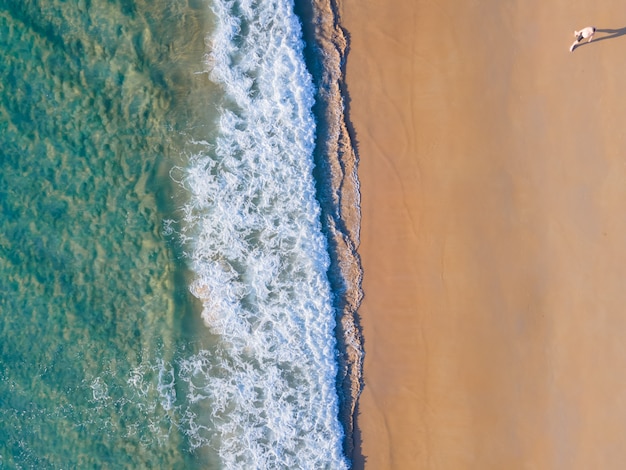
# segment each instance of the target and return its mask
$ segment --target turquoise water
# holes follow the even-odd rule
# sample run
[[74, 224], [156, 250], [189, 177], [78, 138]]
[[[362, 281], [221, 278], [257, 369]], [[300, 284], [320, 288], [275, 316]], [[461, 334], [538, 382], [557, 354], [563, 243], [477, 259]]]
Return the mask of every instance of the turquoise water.
[[167, 173], [182, 157], [186, 136], [211, 121], [189, 103], [208, 98], [209, 89], [190, 70], [194, 62], [200, 71], [209, 19], [207, 5], [174, 0], [163, 2], [22, 1], [0, 3], [0, 336], [0, 465], [9, 468], [92, 468], [99, 465], [176, 468], [203, 461], [190, 450], [185, 433], [179, 431], [181, 418], [160, 403], [168, 398], [167, 379], [159, 378], [180, 352], [201, 348], [201, 338], [194, 336], [193, 306], [185, 282], [186, 273], [178, 245], [164, 233], [163, 221], [174, 209], [180, 195]]
[[327, 273], [331, 267], [312, 175], [316, 124], [312, 111], [315, 89], [305, 66], [300, 25], [290, 0], [19, 0], [0, 4], [0, 468], [348, 468], [342, 449], [343, 430], [338, 418], [336, 316]]

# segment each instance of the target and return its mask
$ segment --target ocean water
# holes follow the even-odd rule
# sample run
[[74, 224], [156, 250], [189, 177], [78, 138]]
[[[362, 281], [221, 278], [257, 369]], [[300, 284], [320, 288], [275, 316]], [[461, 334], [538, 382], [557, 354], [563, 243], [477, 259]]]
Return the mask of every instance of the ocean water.
[[341, 344], [337, 344], [337, 294], [328, 278], [334, 262], [329, 250], [313, 174], [317, 124], [313, 114], [316, 89], [305, 66], [301, 25], [290, 0], [4, 0], [0, 6], [0, 468], [348, 468], [344, 450], [344, 427], [340, 420]]

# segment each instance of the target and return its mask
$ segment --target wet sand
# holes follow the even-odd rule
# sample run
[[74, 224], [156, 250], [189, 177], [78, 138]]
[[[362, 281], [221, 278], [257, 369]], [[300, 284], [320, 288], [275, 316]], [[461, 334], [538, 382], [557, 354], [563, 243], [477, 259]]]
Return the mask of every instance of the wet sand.
[[[360, 254], [362, 259], [364, 300], [360, 312], [365, 347], [364, 388], [358, 407], [355, 468], [379, 469], [558, 469], [621, 468], [626, 458], [626, 216], [626, 94], [622, 89], [626, 78], [626, 35], [601, 30], [626, 28], [626, 8], [620, 1], [610, 0], [595, 8], [590, 2], [497, 1], [401, 0], [393, 5], [381, 0], [340, 0], [341, 21], [350, 38], [346, 73], [350, 116], [358, 144], [362, 216]], [[569, 53], [574, 31], [590, 24], [599, 28], [595, 41]]]

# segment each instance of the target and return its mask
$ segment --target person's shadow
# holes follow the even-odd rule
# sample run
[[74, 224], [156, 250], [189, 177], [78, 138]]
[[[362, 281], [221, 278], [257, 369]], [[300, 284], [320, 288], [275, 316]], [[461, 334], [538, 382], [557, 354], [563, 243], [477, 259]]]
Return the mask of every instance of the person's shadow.
[[576, 48], [578, 48], [589, 44], [594, 43], [605, 40], [616, 38], [621, 36], [626, 35], [626, 27], [618, 29], [601, 29], [597, 28], [595, 32], [596, 36], [599, 33], [606, 33], [607, 35], [599, 37], [594, 37], [591, 43], [586, 42], [586, 41], [577, 45]]

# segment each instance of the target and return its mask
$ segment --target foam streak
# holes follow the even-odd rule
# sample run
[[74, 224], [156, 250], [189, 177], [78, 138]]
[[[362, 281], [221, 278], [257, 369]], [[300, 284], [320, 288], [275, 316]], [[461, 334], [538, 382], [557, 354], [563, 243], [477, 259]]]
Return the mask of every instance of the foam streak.
[[193, 388], [194, 397], [204, 397], [210, 402], [221, 461], [228, 468], [348, 468], [341, 449], [343, 434], [338, 418], [335, 318], [327, 274], [329, 260], [312, 176], [315, 124], [312, 114], [314, 88], [304, 65], [300, 27], [289, 0], [218, 0], [213, 4], [218, 27], [209, 40], [208, 70], [210, 79], [223, 87], [225, 97], [217, 140], [192, 157], [183, 183], [193, 194], [185, 210], [183, 236], [194, 236], [190, 263], [197, 276], [190, 291], [204, 303], [203, 317], [207, 326], [222, 341], [199, 371], [208, 378], [202, 387]]

